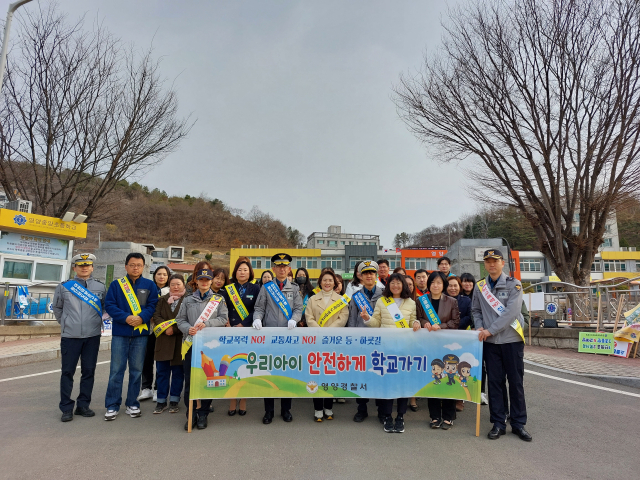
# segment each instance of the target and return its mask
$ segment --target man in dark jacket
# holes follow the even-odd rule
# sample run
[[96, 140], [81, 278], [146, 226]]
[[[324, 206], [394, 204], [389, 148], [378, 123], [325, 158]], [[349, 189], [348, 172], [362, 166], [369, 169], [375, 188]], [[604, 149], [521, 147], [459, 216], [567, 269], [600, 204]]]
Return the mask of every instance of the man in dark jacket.
[[125, 402], [127, 414], [134, 418], [141, 415], [137, 398], [140, 390], [141, 376], [148, 337], [151, 332], [150, 321], [153, 316], [158, 299], [158, 289], [153, 281], [142, 277], [145, 261], [141, 253], [131, 253], [126, 258], [125, 269], [128, 275], [111, 283], [105, 300], [105, 309], [112, 319], [112, 336], [110, 374], [105, 400], [106, 413], [105, 420], [110, 421], [116, 419], [122, 400], [122, 388], [125, 369], [129, 366], [129, 379], [127, 397]]
[[[94, 381], [94, 376], [100, 344], [102, 324], [102, 310], [104, 305], [105, 285], [92, 278], [93, 264], [96, 258], [93, 254], [83, 253], [72, 257], [72, 265], [76, 275], [74, 279], [60, 284], [56, 287], [53, 302], [53, 313], [61, 327], [61, 359], [60, 402], [59, 407], [62, 412], [61, 421], [66, 422], [73, 420], [73, 409], [76, 404], [75, 414], [85, 417], [93, 417], [96, 413], [89, 408]], [[81, 369], [80, 392], [75, 403], [70, 397], [73, 387], [73, 379], [79, 359], [81, 359]]]

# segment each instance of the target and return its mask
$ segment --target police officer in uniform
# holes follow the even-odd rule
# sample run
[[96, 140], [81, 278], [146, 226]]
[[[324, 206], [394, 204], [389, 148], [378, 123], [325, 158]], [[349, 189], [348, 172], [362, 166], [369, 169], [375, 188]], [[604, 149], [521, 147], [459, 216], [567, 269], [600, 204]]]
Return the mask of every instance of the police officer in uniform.
[[[272, 282], [277, 286], [287, 301], [292, 311], [291, 319], [287, 318], [268, 292], [265, 284], [261, 289], [255, 304], [253, 327], [259, 330], [263, 327], [286, 327], [291, 330], [296, 327], [302, 316], [303, 302], [298, 285], [287, 280], [287, 275], [291, 271], [290, 264], [293, 258], [285, 253], [279, 253], [270, 258], [275, 277]], [[275, 398], [264, 398], [265, 412], [263, 419], [263, 424], [270, 424], [274, 416]], [[281, 398], [281, 416], [285, 422], [291, 422], [293, 418], [290, 411], [291, 407], [291, 398]]]
[[[93, 254], [83, 253], [72, 257], [72, 266], [76, 275], [74, 279], [60, 284], [56, 287], [52, 304], [54, 316], [61, 326], [61, 359], [60, 402], [59, 407], [62, 412], [61, 421], [66, 422], [73, 420], [73, 409], [76, 405], [75, 415], [92, 418], [96, 413], [89, 408], [94, 382], [94, 377], [99, 349], [102, 326], [102, 316], [98, 309], [104, 310], [105, 285], [92, 278], [93, 265], [96, 258]], [[73, 379], [79, 359], [81, 363], [80, 392], [75, 402], [70, 398], [73, 387]], [[88, 295], [92, 297], [93, 305], [80, 297]]]
[[505, 386], [505, 376], [509, 383], [510, 417], [512, 432], [525, 441], [532, 441], [532, 436], [524, 429], [527, 418], [523, 384], [524, 364], [524, 342], [523, 331], [524, 321], [521, 311], [522, 301], [522, 286], [519, 280], [505, 275], [502, 270], [505, 263], [502, 253], [496, 249], [484, 251], [484, 265], [489, 275], [485, 278], [487, 294], [500, 302], [505, 309], [501, 314], [496, 311], [500, 306], [492, 307], [476, 284], [472, 302], [472, 312], [476, 327], [479, 332], [479, 340], [484, 342], [483, 353], [488, 378], [490, 419], [494, 426], [488, 434], [488, 438], [497, 439], [506, 433], [506, 409], [503, 394]]

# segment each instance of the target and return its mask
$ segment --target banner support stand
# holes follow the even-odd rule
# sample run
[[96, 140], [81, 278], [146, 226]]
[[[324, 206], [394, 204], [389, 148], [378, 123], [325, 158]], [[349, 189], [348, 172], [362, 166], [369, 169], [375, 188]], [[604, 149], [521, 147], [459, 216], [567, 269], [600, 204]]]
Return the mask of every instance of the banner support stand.
[[188, 433], [192, 433], [192, 426], [193, 412], [194, 400], [190, 399], [189, 402], [188, 422], [188, 427], [187, 431]]
[[480, 433], [480, 419], [481, 407], [481, 403], [479, 403], [477, 404], [476, 423], [476, 437], [479, 437]]

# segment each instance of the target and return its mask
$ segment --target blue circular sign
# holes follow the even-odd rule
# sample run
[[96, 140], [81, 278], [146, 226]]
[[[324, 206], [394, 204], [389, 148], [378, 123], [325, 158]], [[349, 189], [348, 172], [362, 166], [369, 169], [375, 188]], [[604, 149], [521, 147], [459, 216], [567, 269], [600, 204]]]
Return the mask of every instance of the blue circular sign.
[[20, 214], [15, 216], [14, 217], [14, 223], [20, 226], [22, 226], [26, 224], [27, 222], [27, 220], [25, 216]]
[[549, 302], [546, 306], [546, 313], [550, 315], [554, 315], [558, 312], [558, 308], [557, 304], [553, 302]]

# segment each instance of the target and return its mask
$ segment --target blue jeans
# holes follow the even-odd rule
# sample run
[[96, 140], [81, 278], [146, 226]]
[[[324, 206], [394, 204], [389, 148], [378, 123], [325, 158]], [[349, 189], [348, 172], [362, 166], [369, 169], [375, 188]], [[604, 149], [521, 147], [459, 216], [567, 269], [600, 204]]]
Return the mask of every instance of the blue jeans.
[[169, 396], [169, 402], [179, 402], [183, 387], [184, 377], [183, 365], [171, 366], [171, 361], [156, 361], [157, 398], [157, 403], [167, 403], [167, 396]]
[[122, 402], [122, 390], [124, 374], [128, 363], [129, 371], [129, 378], [127, 396], [125, 405], [129, 407], [139, 407], [140, 405], [137, 399], [140, 390], [141, 380], [141, 376], [148, 338], [146, 336], [128, 337], [122, 336], [113, 336], [111, 346], [111, 359], [109, 380], [105, 400], [105, 408], [118, 411]]

